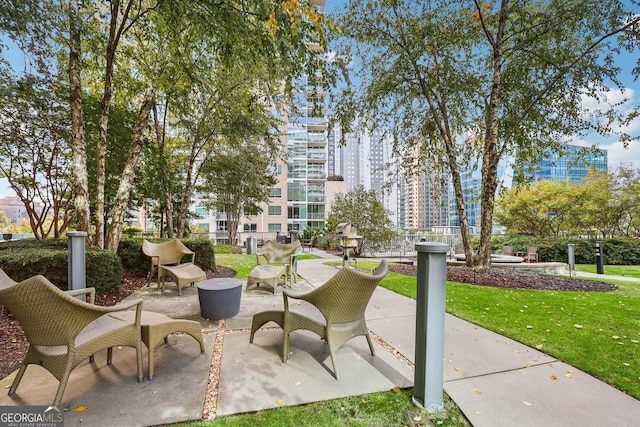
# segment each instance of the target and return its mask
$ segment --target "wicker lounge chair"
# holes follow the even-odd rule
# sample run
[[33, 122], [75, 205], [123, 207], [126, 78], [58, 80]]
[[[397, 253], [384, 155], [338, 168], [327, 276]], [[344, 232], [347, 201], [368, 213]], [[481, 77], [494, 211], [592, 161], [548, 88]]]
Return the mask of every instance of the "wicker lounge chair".
[[[283, 290], [284, 311], [268, 311], [257, 313], [253, 316], [250, 339], [252, 343], [256, 331], [263, 325], [271, 321], [277, 323], [283, 330], [283, 350], [282, 359], [285, 364], [289, 357], [290, 333], [296, 330], [303, 329], [309, 330], [317, 334], [326, 341], [331, 355], [334, 377], [340, 379], [336, 363], [335, 353], [344, 343], [357, 336], [366, 336], [372, 356], [375, 354], [364, 316], [365, 310], [375, 289], [388, 271], [387, 263], [383, 260], [371, 274], [362, 273], [347, 267], [343, 268], [323, 285], [307, 293], [298, 293], [288, 290]], [[289, 299], [296, 300], [290, 304]]]
[[[88, 358], [93, 362], [93, 355], [100, 350], [108, 349], [107, 362], [110, 366], [112, 359], [112, 346], [128, 346], [136, 349], [138, 382], [143, 380], [140, 317], [142, 309], [142, 298], [108, 307], [96, 306], [92, 304], [95, 296], [95, 288], [90, 288], [67, 292], [62, 291], [42, 276], [38, 275], [9, 286], [0, 286], [0, 300], [19, 322], [30, 345], [29, 349], [9, 390], [10, 395], [15, 393], [29, 364], [41, 365], [60, 381], [52, 406], [59, 406], [71, 372], [83, 361]], [[135, 307], [136, 311], [135, 321], [124, 321], [109, 314]], [[89, 293], [90, 303], [83, 302], [73, 296]]]
[[[143, 253], [151, 258], [151, 264], [148, 282], [149, 285], [154, 274], [157, 273], [157, 285], [164, 293], [164, 278], [166, 275], [170, 276], [178, 287], [178, 293], [180, 296], [183, 288], [196, 282], [200, 282], [206, 280], [206, 275], [203, 270], [195, 264], [195, 253], [186, 247], [180, 240], [176, 239], [167, 242], [159, 243], [152, 243], [144, 239], [142, 247]], [[181, 262], [185, 257], [190, 260], [186, 262]]]
[[299, 240], [289, 243], [279, 243], [268, 239], [262, 246], [260, 252], [256, 254], [258, 265], [283, 265], [287, 266], [287, 275], [290, 281], [295, 282], [297, 277], [296, 268], [296, 258], [302, 251], [302, 247]]

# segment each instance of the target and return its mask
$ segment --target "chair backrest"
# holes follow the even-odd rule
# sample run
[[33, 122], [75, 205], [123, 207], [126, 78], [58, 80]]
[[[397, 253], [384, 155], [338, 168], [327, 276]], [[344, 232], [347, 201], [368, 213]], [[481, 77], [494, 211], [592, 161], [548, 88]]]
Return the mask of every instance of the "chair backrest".
[[526, 253], [526, 255], [532, 255], [537, 254], [538, 250], [538, 248], [536, 247], [528, 247]]
[[9, 277], [4, 271], [4, 270], [0, 269], [0, 289], [4, 289], [13, 285], [17, 282], [16, 281]]
[[302, 247], [299, 240], [289, 243], [279, 243], [268, 239], [262, 246], [259, 254], [265, 257], [268, 263], [272, 264], [289, 263], [292, 255], [298, 254], [302, 252]]
[[512, 256], [513, 254], [513, 247], [510, 245], [503, 245], [502, 247], [501, 254], [504, 255]]
[[160, 264], [178, 264], [185, 254], [192, 253], [183, 243], [176, 239], [167, 242], [157, 243], [152, 243], [146, 240], [143, 240], [142, 249], [144, 254], [150, 257], [158, 257]]
[[383, 259], [378, 266], [369, 274], [347, 267], [342, 268], [324, 284], [307, 294], [305, 299], [317, 307], [325, 316], [328, 323], [345, 323], [362, 319], [367, 306], [372, 295], [379, 283], [386, 275], [388, 271], [388, 263]]
[[69, 344], [88, 323], [100, 317], [101, 313], [87, 309], [94, 306], [68, 295], [54, 285], [43, 276], [39, 275], [0, 289], [0, 300], [19, 322], [24, 331], [26, 337], [31, 345], [56, 346]]

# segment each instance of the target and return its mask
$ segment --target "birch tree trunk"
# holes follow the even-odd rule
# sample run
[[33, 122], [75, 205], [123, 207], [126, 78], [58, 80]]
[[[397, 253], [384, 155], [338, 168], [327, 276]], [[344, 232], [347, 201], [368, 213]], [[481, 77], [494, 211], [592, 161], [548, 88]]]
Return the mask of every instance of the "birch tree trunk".
[[83, 104], [81, 74], [81, 39], [82, 27], [78, 0], [69, 0], [69, 56], [68, 73], [70, 89], [70, 107], [71, 113], [73, 149], [72, 160], [72, 189], [76, 214], [77, 230], [87, 232], [87, 244], [92, 245], [89, 201], [85, 137], [85, 127], [83, 119]]
[[105, 162], [109, 114], [112, 96], [114, 60], [119, 41], [126, 30], [125, 26], [132, 5], [132, 1], [128, 1], [121, 19], [119, 19], [120, 5], [120, 0], [114, 0], [111, 4], [111, 17], [109, 33], [109, 38], [106, 50], [106, 59], [104, 79], [104, 90], [101, 105], [99, 121], [99, 131], [96, 152], [96, 184], [95, 207], [94, 217], [95, 223], [95, 245], [100, 248], [104, 248], [105, 241]]
[[501, 95], [502, 84], [501, 79], [501, 64], [503, 60], [503, 49], [505, 29], [508, 17], [507, 12], [508, 0], [502, 0], [498, 30], [494, 40], [487, 36], [493, 51], [493, 77], [486, 120], [486, 127], [484, 140], [483, 153], [481, 195], [481, 224], [480, 241], [478, 251], [478, 264], [484, 267], [491, 267], [491, 242], [495, 197], [495, 192], [497, 188], [497, 169], [499, 161], [498, 147], [498, 140], [499, 111], [502, 102]]
[[120, 182], [114, 205], [114, 210], [111, 222], [108, 228], [106, 237], [105, 248], [113, 252], [117, 252], [124, 222], [124, 218], [128, 205], [131, 189], [135, 180], [136, 169], [144, 142], [145, 131], [149, 117], [155, 101], [155, 86], [149, 86], [145, 92], [143, 100], [134, 129], [132, 137], [132, 144], [127, 157], [127, 162], [123, 171]]

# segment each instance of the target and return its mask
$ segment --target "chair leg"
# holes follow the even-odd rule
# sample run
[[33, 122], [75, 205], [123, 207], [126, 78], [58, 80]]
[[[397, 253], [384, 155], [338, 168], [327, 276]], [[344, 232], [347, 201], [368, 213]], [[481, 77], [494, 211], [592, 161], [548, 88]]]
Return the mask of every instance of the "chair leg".
[[15, 393], [17, 388], [19, 385], [28, 365], [27, 365], [23, 363], [20, 368], [9, 390], [8, 394], [11, 395]]
[[114, 348], [110, 347], [107, 350], [107, 364], [108, 366], [112, 365], [113, 349]]
[[371, 352], [371, 354], [375, 356], [375, 351], [373, 346], [372, 341], [369, 334], [368, 333], [365, 335]]
[[60, 381], [60, 383], [55, 396], [54, 399], [52, 406], [58, 406], [61, 404], [62, 398], [68, 382], [70, 374], [70, 372], [66, 372], [63, 376]]
[[[137, 372], [138, 378], [138, 382], [143, 382], [144, 380], [143, 366], [142, 359], [142, 344], [141, 340], [138, 340], [136, 347]], [[152, 348], [149, 353], [152, 354], [153, 350]]]
[[336, 360], [335, 350], [329, 341], [327, 341], [327, 342], [329, 348], [333, 369], [333, 374], [336, 379], [336, 380], [340, 380], [340, 376], [338, 372]]

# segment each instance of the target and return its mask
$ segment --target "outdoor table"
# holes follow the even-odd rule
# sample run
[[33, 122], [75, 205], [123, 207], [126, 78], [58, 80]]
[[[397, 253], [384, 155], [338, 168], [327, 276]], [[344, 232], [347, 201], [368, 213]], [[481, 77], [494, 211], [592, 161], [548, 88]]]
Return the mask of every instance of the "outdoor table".
[[240, 307], [240, 303], [242, 291], [242, 281], [238, 279], [228, 278], [216, 278], [203, 281], [197, 285], [201, 313], [202, 317], [211, 320], [218, 320], [232, 317], [238, 314]]

